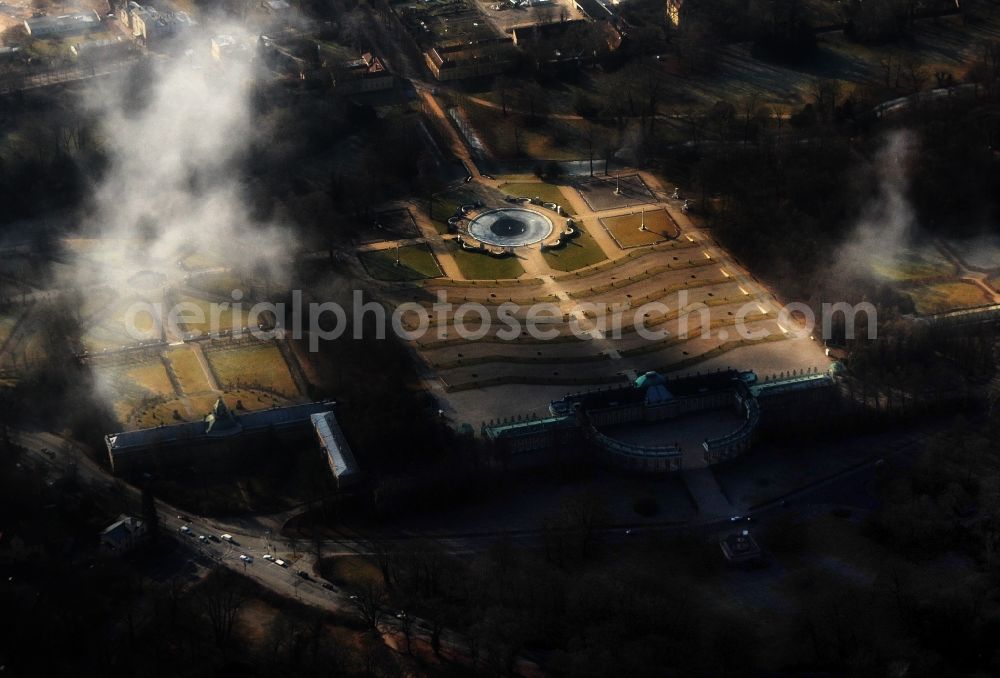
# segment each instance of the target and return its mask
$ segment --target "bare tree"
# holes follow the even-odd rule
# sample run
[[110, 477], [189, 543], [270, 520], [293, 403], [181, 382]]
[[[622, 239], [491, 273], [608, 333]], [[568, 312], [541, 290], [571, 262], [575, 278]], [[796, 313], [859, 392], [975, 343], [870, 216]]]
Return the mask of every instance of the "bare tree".
[[378, 632], [382, 624], [384, 616], [384, 606], [387, 600], [387, 594], [384, 586], [380, 583], [372, 581], [365, 581], [350, 598], [366, 626], [370, 630]]
[[199, 599], [211, 625], [216, 645], [221, 649], [225, 649], [231, 639], [232, 633], [241, 608], [246, 601], [246, 593], [239, 577], [227, 569], [219, 567], [213, 573], [206, 582], [203, 592]]

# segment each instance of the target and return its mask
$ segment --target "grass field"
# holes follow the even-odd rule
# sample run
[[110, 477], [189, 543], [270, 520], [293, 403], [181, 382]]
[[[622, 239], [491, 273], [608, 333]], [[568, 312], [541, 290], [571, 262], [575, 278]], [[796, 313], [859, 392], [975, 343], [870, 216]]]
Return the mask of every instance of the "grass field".
[[514, 182], [500, 185], [500, 190], [505, 193], [517, 197], [539, 198], [544, 202], [551, 202], [561, 205], [565, 214], [572, 217], [575, 213], [568, 200], [559, 187], [553, 184], [541, 182]]
[[189, 347], [185, 346], [171, 349], [165, 353], [172, 370], [180, 385], [183, 392], [188, 395], [210, 391], [210, 385], [194, 351]]
[[992, 302], [987, 297], [984, 290], [973, 284], [960, 281], [934, 284], [911, 288], [905, 291], [914, 301], [917, 312], [921, 314], [930, 314], [965, 308], [971, 308], [984, 305]]
[[237, 276], [227, 272], [210, 272], [191, 276], [188, 282], [190, 287], [207, 292], [214, 295], [228, 299], [232, 298], [232, 294], [233, 290], [239, 290], [244, 291], [245, 286]]
[[605, 260], [606, 256], [594, 238], [584, 230], [580, 230], [579, 235], [565, 242], [558, 249], [547, 249], [543, 252], [543, 256], [550, 267], [556, 270], [568, 272]]
[[380, 571], [371, 560], [363, 556], [344, 556], [346, 557], [324, 558], [320, 563], [321, 574], [327, 579], [344, 587], [356, 587], [361, 586], [368, 582], [376, 582], [382, 580]]
[[[175, 398], [148, 405], [136, 414], [129, 427], [134, 428], [154, 427], [158, 425], [200, 420], [210, 411], [218, 397], [216, 394], [205, 394], [187, 398]], [[225, 393], [224, 400], [231, 409], [237, 410], [237, 403], [242, 404], [244, 410], [250, 411], [270, 408], [275, 405], [281, 406], [289, 403], [288, 399], [274, 396], [269, 393], [247, 389], [239, 389]], [[135, 410], [130, 410], [126, 416]]]
[[181, 267], [186, 270], [193, 271], [208, 268], [212, 268], [220, 266], [224, 263], [221, 257], [216, 257], [209, 253], [199, 251], [186, 256], [178, 262]]
[[886, 279], [902, 282], [912, 282], [950, 276], [956, 274], [956, 267], [934, 248], [927, 247], [920, 249], [908, 249], [893, 256], [877, 256], [873, 265], [876, 274]]
[[461, 270], [464, 277], [469, 280], [490, 280], [519, 278], [524, 272], [523, 267], [515, 256], [510, 256], [499, 258], [485, 254], [465, 251], [453, 241], [449, 241], [448, 246], [456, 263]]
[[[640, 246], [649, 245], [668, 239], [678, 237], [680, 230], [665, 210], [653, 210], [638, 214], [626, 215], [601, 219], [602, 223], [613, 238], [623, 249]], [[644, 223], [647, 230], [640, 230], [640, 225]]]
[[439, 233], [444, 234], [448, 232], [448, 219], [454, 215], [461, 205], [470, 203], [476, 200], [472, 193], [460, 190], [450, 190], [437, 195], [431, 201], [431, 213], [428, 215]]
[[365, 268], [372, 277], [380, 280], [393, 281], [408, 281], [439, 277], [442, 273], [428, 245], [419, 244], [402, 247], [398, 249], [399, 265], [396, 265], [397, 250], [393, 248], [374, 251], [361, 252], [358, 256]]
[[143, 363], [95, 368], [95, 374], [114, 394], [113, 408], [119, 421], [126, 422], [132, 414], [144, 401], [157, 396], [170, 397], [176, 395], [172, 384], [162, 363], [157, 358]]
[[[215, 303], [196, 297], [186, 295], [179, 298], [179, 302], [193, 305], [192, 307], [183, 309], [178, 312], [178, 319], [187, 332], [199, 332], [203, 333], [224, 332], [235, 329], [240, 329], [246, 326], [248, 316], [245, 304], [238, 315], [234, 315], [231, 303]], [[200, 312], [195, 311], [196, 307]]]
[[285, 360], [276, 346], [268, 343], [244, 347], [210, 351], [206, 355], [222, 388], [228, 391], [239, 388], [258, 387], [274, 391], [290, 398], [298, 397], [299, 393]]

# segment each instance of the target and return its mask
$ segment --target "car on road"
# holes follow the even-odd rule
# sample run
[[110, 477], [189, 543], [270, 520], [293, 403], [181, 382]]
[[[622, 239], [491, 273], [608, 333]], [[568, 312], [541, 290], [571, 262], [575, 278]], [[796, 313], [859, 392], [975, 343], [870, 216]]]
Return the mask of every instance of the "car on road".
[[207, 542], [207, 538], [206, 535], [199, 535], [198, 538], [199, 541], [204, 543]]
[[182, 521], [185, 522], [191, 522], [190, 518], [183, 514], [178, 514], [176, 517], [177, 519]]
[[748, 515], [746, 516], [740, 515], [736, 515], [729, 518], [729, 522], [733, 523], [746, 522], [752, 522], [752, 518]]
[[245, 554], [241, 554], [239, 557], [240, 560], [247, 564], [252, 564], [253, 562], [253, 557], [249, 555]]
[[221, 540], [217, 537], [214, 535], [209, 535], [210, 540], [216, 543], [220, 543]]
[[190, 528], [186, 525], [182, 525], [179, 529], [180, 532], [184, 534], [188, 535], [192, 534]]
[[284, 568], [288, 566], [287, 562], [281, 559], [275, 559], [274, 562], [278, 565]]
[[274, 560], [274, 556], [270, 554], [265, 554], [261, 557], [265, 560], [271, 561]]
[[309, 573], [303, 570], [299, 570], [297, 573], [298, 576], [304, 579], [310, 579], [310, 577]]
[[323, 588], [327, 590], [334, 591], [335, 587], [331, 584], [325, 581], [322, 585]]
[[221, 535], [221, 539], [228, 542], [232, 542], [234, 540], [233, 539], [232, 535], [225, 533]]

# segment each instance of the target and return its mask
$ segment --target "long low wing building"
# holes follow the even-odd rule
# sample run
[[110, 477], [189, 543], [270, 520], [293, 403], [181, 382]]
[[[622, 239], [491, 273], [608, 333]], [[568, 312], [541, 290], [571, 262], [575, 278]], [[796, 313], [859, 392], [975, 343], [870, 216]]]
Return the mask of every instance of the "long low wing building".
[[339, 488], [355, 483], [360, 477], [360, 471], [351, 449], [338, 423], [334, 412], [329, 411], [311, 415], [311, 421], [317, 436], [319, 444], [327, 459], [328, 464]]
[[116, 474], [129, 476], [144, 473], [157, 473], [180, 467], [191, 467], [214, 471], [226, 471], [235, 468], [257, 454], [281, 454], [291, 446], [314, 446], [317, 436], [339, 486], [354, 481], [359, 475], [358, 466], [334, 415], [335, 402], [331, 401], [314, 402], [247, 412], [233, 412], [220, 397], [210, 412], [202, 420], [109, 434], [105, 438], [110, 464]]

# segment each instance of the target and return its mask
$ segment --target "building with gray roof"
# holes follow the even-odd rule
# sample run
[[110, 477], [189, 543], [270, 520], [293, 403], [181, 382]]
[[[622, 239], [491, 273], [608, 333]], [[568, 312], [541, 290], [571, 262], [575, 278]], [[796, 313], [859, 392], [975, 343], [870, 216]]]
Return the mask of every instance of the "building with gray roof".
[[[311, 445], [316, 434], [330, 446], [335, 440], [343, 462], [338, 471], [347, 476], [357, 473], [357, 464], [338, 425], [333, 432], [335, 403], [331, 401], [314, 402], [247, 412], [231, 410], [220, 397], [203, 420], [108, 434], [105, 440], [111, 466], [116, 474], [128, 476], [143, 473], [154, 473], [177, 467], [192, 467], [220, 471], [234, 468], [254, 452], [280, 453], [281, 448], [296, 444]], [[313, 415], [328, 415], [323, 421], [324, 429], [316, 429]], [[323, 452], [330, 454], [328, 446]]]

